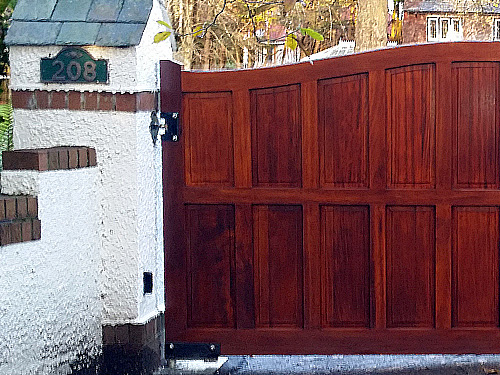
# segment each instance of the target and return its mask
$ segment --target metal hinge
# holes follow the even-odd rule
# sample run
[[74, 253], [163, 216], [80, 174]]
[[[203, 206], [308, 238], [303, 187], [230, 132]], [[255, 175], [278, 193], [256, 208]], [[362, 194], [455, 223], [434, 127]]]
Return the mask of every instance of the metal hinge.
[[200, 359], [211, 360], [216, 361], [220, 355], [221, 349], [220, 344], [214, 343], [193, 343], [171, 342], [166, 342], [166, 351], [165, 355], [167, 360], [178, 359]]
[[165, 132], [162, 136], [162, 141], [168, 141], [177, 142], [179, 139], [180, 133], [179, 112], [161, 112], [160, 118], [165, 120]]

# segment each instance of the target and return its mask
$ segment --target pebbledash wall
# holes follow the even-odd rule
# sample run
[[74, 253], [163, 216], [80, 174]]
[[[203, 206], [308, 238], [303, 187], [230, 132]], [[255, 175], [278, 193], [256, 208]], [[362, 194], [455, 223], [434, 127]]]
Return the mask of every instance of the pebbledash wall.
[[[100, 254], [95, 250], [100, 247], [99, 224], [99, 199], [98, 186], [99, 172], [93, 162], [80, 169], [76, 166], [41, 172], [34, 164], [32, 170], [21, 171], [9, 170], [2, 172], [2, 192], [19, 196], [3, 196], [0, 200], [1, 211], [7, 207], [6, 215], [2, 212], [2, 228], [11, 229], [10, 233], [2, 229], [0, 237], [2, 244], [0, 253], [0, 374], [65, 374], [71, 372], [71, 365], [81, 362], [85, 364], [99, 358], [101, 339], [101, 311], [99, 278]], [[16, 221], [21, 227], [19, 239], [14, 238]], [[13, 212], [9, 218], [8, 207], [11, 201]], [[30, 219], [38, 215], [38, 219]]]
[[[151, 111], [158, 111], [159, 60], [172, 60], [173, 38], [157, 45], [153, 43], [154, 34], [165, 29], [155, 21], [169, 19], [159, 0], [150, 0], [153, 4], [139, 45], [121, 47], [83, 46], [94, 58], [108, 60], [109, 84], [61, 84], [40, 82], [40, 58], [53, 57], [64, 47], [60, 45], [33, 45], [10, 42], [11, 84], [14, 112], [14, 149], [38, 149], [59, 146], [87, 146], [96, 149], [97, 166], [80, 170], [39, 172], [27, 171], [3, 171], [2, 176], [3, 193], [38, 195], [42, 232], [41, 241], [11, 245], [0, 248], [0, 290], [7, 288], [9, 292], [0, 296], [0, 373], [36, 373], [44, 368], [58, 368], [58, 364], [75, 362], [83, 352], [101, 351], [101, 347], [118, 348], [140, 352], [153, 338], [158, 339], [162, 334], [162, 314], [165, 309], [164, 297], [162, 172], [161, 141], [153, 145], [149, 130]], [[153, 273], [153, 293], [143, 293], [143, 272]], [[15, 313], [24, 316], [13, 323], [8, 316]], [[19, 359], [32, 357], [29, 367]], [[16, 285], [23, 285], [23, 293], [16, 293]], [[54, 0], [42, 3], [61, 3], [68, 0]], [[19, 1], [18, 5], [30, 5], [31, 1]], [[15, 272], [10, 281], [3, 281], [10, 276], [10, 269]]]

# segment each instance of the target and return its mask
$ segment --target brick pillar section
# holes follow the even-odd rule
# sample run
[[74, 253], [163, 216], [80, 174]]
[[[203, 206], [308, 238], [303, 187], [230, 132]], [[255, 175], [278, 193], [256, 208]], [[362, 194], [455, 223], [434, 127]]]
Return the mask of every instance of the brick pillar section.
[[119, 111], [124, 112], [151, 111], [156, 109], [157, 94], [152, 92], [126, 93], [92, 92], [68, 91], [69, 92], [36, 90], [32, 91], [12, 90], [12, 103], [14, 108], [19, 109], [60, 109], [98, 111]]
[[[55, 148], [29, 150], [7, 151], [3, 151], [3, 170], [25, 170], [44, 171], [70, 169], [97, 166], [95, 149], [86, 147], [53, 147]], [[0, 195], [0, 246], [17, 243], [41, 239], [41, 223], [38, 217], [38, 201], [36, 197], [26, 196], [20, 196]]]

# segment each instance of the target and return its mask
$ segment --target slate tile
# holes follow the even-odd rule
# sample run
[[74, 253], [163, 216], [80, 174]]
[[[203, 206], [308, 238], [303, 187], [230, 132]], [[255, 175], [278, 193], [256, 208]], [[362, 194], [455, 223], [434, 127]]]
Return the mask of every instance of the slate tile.
[[57, 1], [58, 0], [19, 0], [14, 10], [12, 18], [16, 20], [30, 21], [43, 20], [48, 20], [50, 19]]
[[123, 0], [94, 0], [91, 7], [87, 18], [87, 22], [116, 22], [119, 14], [122, 8]]
[[149, 17], [153, 3], [151, 2], [154, 0], [124, 0], [123, 8], [118, 18], [118, 22], [133, 23], [146, 23]]
[[139, 44], [146, 24], [143, 24], [109, 23], [103, 23], [99, 31], [96, 43], [97, 46], [113, 46], [117, 47], [132, 46]]
[[86, 21], [92, 2], [92, 0], [58, 0], [57, 4], [54, 10], [51, 20], [54, 21]]
[[5, 40], [6, 45], [54, 45], [62, 25], [60, 22], [35, 22], [12, 21]]
[[92, 45], [95, 43], [101, 24], [99, 23], [73, 22], [64, 22], [58, 35], [56, 39], [56, 45]]

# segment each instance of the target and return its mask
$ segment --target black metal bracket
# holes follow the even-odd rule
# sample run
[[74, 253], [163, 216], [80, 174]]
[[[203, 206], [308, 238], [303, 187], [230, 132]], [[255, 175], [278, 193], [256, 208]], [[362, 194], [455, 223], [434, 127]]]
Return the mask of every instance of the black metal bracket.
[[177, 142], [180, 136], [180, 132], [179, 113], [177, 112], [161, 112], [160, 118], [165, 119], [165, 132], [162, 136], [162, 141], [166, 141]]
[[214, 343], [190, 343], [170, 342], [166, 342], [166, 359], [193, 359], [216, 360], [220, 356], [221, 348], [220, 344]]

